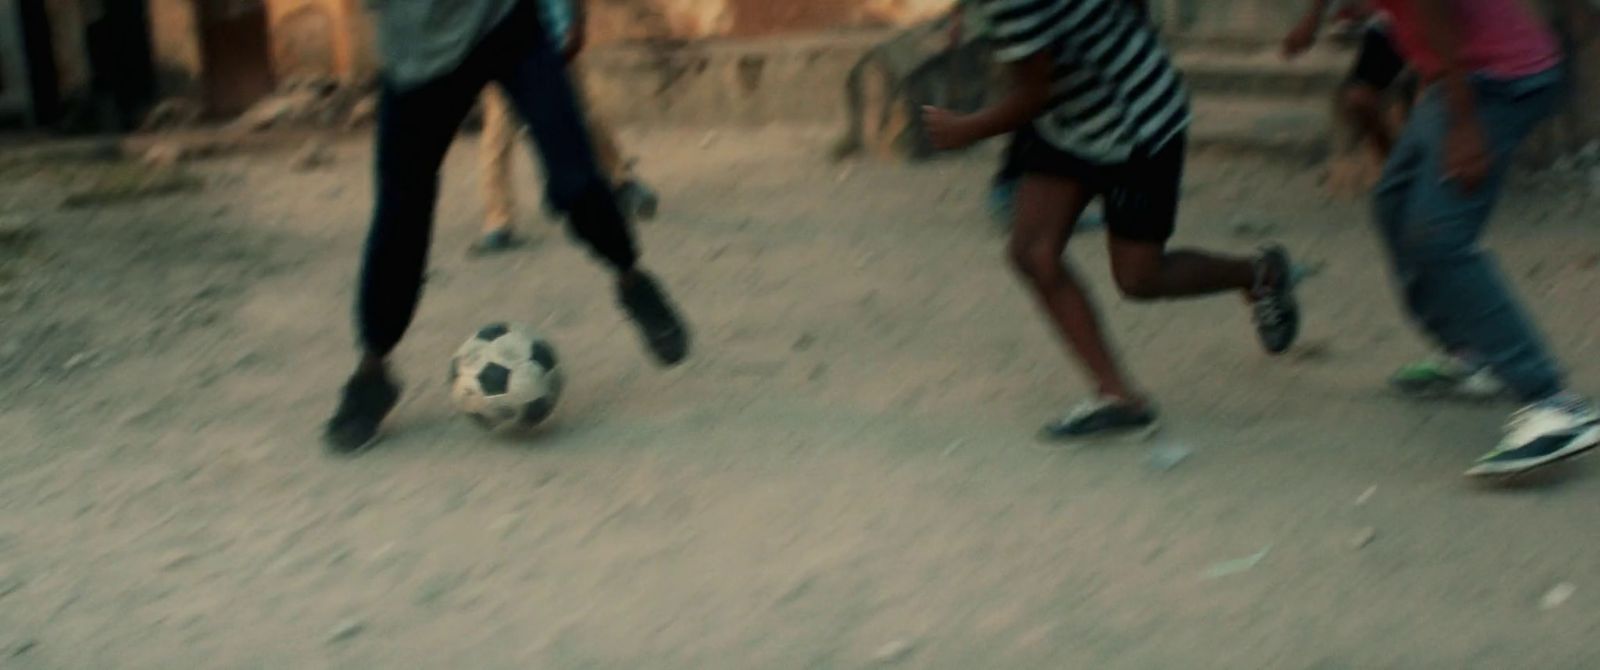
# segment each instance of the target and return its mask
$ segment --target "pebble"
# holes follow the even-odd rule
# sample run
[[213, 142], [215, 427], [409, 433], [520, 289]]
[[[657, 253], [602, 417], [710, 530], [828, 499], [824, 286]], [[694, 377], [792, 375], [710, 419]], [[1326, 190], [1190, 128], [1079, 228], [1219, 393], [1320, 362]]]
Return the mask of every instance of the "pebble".
[[889, 642], [880, 647], [873, 655], [873, 663], [881, 665], [897, 664], [906, 660], [916, 651], [916, 642], [908, 639], [902, 639]]
[[1167, 472], [1175, 469], [1193, 455], [1193, 450], [1183, 445], [1169, 444], [1155, 447], [1150, 451], [1145, 460], [1146, 467], [1156, 472]]
[[89, 352], [82, 352], [72, 356], [63, 364], [62, 369], [69, 372], [74, 370], [87, 364], [93, 359], [94, 355]]
[[1539, 606], [1541, 610], [1553, 610], [1565, 604], [1576, 592], [1577, 588], [1574, 584], [1567, 582], [1562, 582], [1553, 587], [1540, 599]]
[[365, 622], [357, 619], [348, 619], [341, 622], [333, 628], [328, 638], [329, 644], [345, 642], [361, 634], [366, 628]]
[[1212, 565], [1202, 574], [1206, 579], [1211, 580], [1227, 577], [1250, 571], [1260, 564], [1269, 554], [1272, 547], [1269, 545], [1252, 556], [1220, 562]]

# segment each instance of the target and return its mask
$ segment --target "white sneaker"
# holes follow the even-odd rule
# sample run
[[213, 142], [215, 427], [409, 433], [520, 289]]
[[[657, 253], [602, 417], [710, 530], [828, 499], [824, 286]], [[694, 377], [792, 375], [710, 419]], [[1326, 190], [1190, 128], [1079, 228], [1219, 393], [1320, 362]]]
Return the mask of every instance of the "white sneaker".
[[1494, 477], [1521, 474], [1540, 467], [1575, 457], [1600, 446], [1600, 411], [1588, 400], [1568, 392], [1522, 409], [1513, 415], [1507, 425], [1505, 437], [1497, 448], [1481, 458], [1475, 466], [1465, 473], [1470, 477]]

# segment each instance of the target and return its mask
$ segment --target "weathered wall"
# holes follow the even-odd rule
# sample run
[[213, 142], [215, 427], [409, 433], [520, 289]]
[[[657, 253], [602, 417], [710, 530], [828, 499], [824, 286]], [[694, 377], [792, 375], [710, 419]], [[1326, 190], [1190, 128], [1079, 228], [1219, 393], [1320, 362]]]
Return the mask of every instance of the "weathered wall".
[[371, 66], [373, 60], [368, 54], [372, 47], [368, 19], [360, 8], [360, 0], [266, 0], [275, 72], [280, 79], [308, 75], [323, 75], [347, 78], [356, 75], [358, 70]]
[[929, 17], [947, 9], [952, 4], [949, 0], [591, 0], [592, 32], [597, 43], [651, 39], [697, 39], [713, 37], [750, 37], [866, 26], [902, 25]]

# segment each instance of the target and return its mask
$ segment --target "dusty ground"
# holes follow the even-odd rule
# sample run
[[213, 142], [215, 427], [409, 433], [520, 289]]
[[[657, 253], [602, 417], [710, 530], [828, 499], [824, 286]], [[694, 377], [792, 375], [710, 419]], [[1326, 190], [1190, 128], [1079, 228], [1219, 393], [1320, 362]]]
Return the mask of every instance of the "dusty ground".
[[[988, 163], [977, 156], [914, 169], [820, 163], [827, 134], [772, 130], [761, 133], [654, 133], [629, 137], [668, 199], [662, 219], [643, 228], [649, 263], [672, 284], [698, 328], [699, 355], [682, 371], [656, 372], [615, 310], [601, 271], [550, 226], [530, 223], [544, 243], [500, 260], [470, 261], [462, 253], [481, 215], [471, 143], [451, 156], [426, 306], [399, 356], [410, 390], [381, 449], [352, 462], [323, 456], [316, 437], [353, 355], [347, 305], [370, 192], [366, 142], [341, 142], [332, 168], [291, 173], [287, 154], [210, 160], [193, 167], [204, 188], [130, 203], [60, 210], [66, 176], [11, 169], [0, 187], [0, 209], [38, 235], [4, 235], [0, 285], [0, 668], [849, 668], [882, 664], [934, 668], [1600, 668], [1600, 486], [1583, 463], [1507, 490], [1473, 487], [1458, 473], [1493, 440], [1506, 408], [1413, 405], [1386, 397], [1379, 384], [1393, 366], [1423, 351], [1397, 313], [1361, 204], [1324, 202], [1311, 171], [1207, 156], [1195, 160], [1180, 241], [1243, 250], [1270, 234], [1325, 270], [1304, 294], [1309, 319], [1301, 352], [1280, 361], [1260, 356], [1238, 300], [1135, 306], [1111, 295], [1098, 236], [1080, 239], [1074, 249], [1140, 379], [1161, 398], [1170, 426], [1157, 446], [1193, 448], [1193, 456], [1165, 473], [1146, 464], [1152, 445], [1065, 452], [1033, 445], [1034, 427], [1083, 395], [1083, 385], [1000, 262], [1000, 239], [979, 209]], [[1492, 239], [1583, 389], [1600, 392], [1596, 203], [1577, 184], [1522, 180]], [[496, 442], [451, 414], [442, 380], [447, 354], [479, 324], [509, 317], [541, 324], [564, 353], [573, 383], [552, 428], [524, 443]], [[1209, 569], [1265, 551], [1251, 569], [1218, 578]], [[1577, 587], [1569, 601], [1545, 611], [1540, 599], [1563, 582]]]

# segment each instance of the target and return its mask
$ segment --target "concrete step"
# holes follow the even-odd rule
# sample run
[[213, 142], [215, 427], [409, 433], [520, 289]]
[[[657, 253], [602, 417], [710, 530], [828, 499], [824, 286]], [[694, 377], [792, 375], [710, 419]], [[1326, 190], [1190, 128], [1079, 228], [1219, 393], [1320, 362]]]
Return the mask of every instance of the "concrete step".
[[1327, 156], [1331, 135], [1331, 111], [1327, 102], [1272, 99], [1255, 99], [1206, 95], [1196, 97], [1193, 102], [1194, 121], [1190, 131], [1190, 146], [1197, 150], [1219, 150], [1263, 154], [1298, 162], [1315, 163]]
[[1287, 60], [1275, 48], [1255, 51], [1221, 51], [1190, 49], [1180, 50], [1174, 57], [1175, 64], [1184, 72], [1186, 81], [1196, 95], [1224, 95], [1244, 97], [1270, 97], [1326, 100], [1344, 80], [1351, 66], [1353, 54], [1346, 49], [1320, 48], [1292, 61]]

